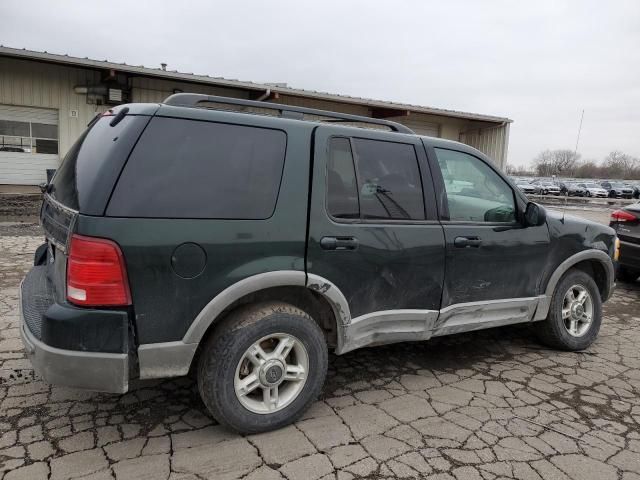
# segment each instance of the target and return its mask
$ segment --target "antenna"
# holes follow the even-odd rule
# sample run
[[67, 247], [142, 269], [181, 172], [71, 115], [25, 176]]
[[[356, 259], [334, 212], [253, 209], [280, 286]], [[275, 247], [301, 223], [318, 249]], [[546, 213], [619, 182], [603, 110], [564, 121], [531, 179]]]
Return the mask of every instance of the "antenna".
[[583, 122], [584, 114], [584, 109], [583, 109], [581, 114], [577, 136], [576, 144], [574, 152], [574, 158], [577, 154], [578, 146]]
[[[577, 156], [577, 153], [579, 142], [582, 127], [584, 115], [584, 109], [582, 109], [579, 125], [576, 142], [574, 153], [574, 158], [578, 157]], [[565, 194], [565, 200], [562, 212], [562, 222], [564, 225], [565, 218], [565, 214], [568, 201], [568, 188]]]

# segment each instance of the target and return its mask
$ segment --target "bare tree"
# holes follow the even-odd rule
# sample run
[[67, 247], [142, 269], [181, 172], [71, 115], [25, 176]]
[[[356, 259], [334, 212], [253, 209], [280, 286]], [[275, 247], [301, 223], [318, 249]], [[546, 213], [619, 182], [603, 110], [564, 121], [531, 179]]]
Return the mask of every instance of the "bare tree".
[[531, 170], [528, 169], [524, 166], [520, 166], [509, 164], [507, 164], [506, 169], [506, 171], [508, 175], [522, 176], [528, 176], [532, 174]]
[[538, 176], [544, 176], [548, 177], [553, 175], [572, 176], [579, 178], [599, 178], [622, 179], [640, 179], [640, 159], [616, 150], [612, 152], [601, 162], [591, 159], [580, 162], [580, 155], [575, 155], [571, 150], [546, 150], [542, 152], [534, 159], [532, 166]]
[[629, 179], [635, 177], [638, 175], [640, 168], [640, 161], [636, 158], [619, 151], [612, 151], [604, 160], [604, 166], [607, 171], [609, 177]]
[[587, 160], [578, 164], [574, 171], [574, 176], [577, 178], [598, 178], [603, 176], [602, 171], [602, 167], [598, 165], [595, 160]]
[[546, 176], [559, 175], [568, 176], [573, 174], [579, 159], [579, 155], [568, 149], [561, 149], [557, 150], [546, 150], [540, 153], [534, 160], [534, 166], [536, 173], [540, 176]]

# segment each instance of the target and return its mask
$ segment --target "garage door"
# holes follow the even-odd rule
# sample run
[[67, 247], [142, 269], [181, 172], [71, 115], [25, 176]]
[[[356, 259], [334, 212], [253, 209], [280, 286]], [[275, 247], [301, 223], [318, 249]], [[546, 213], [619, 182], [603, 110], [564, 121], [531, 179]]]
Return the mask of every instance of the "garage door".
[[0, 184], [36, 185], [46, 180], [46, 169], [56, 169], [59, 165], [58, 148], [58, 110], [16, 106], [0, 105]]

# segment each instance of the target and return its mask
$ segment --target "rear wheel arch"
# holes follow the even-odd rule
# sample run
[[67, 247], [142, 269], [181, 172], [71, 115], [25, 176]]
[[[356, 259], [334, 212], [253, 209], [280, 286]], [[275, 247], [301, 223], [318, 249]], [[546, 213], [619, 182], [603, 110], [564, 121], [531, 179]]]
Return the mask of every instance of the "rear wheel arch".
[[[334, 284], [323, 278], [310, 274], [308, 284], [304, 272], [269, 272], [275, 274], [286, 274], [273, 276], [271, 281], [267, 281], [263, 278], [254, 279], [250, 277], [242, 281], [244, 285], [237, 284], [227, 289], [213, 299], [198, 316], [183, 339], [184, 343], [199, 345], [190, 360], [190, 369], [197, 365], [198, 357], [208, 338], [215, 333], [218, 326], [232, 313], [251, 304], [267, 302], [283, 302], [298, 308], [308, 314], [320, 327], [324, 332], [327, 345], [334, 347], [339, 346], [340, 326], [351, 321], [347, 302], [344, 296]], [[285, 279], [289, 280], [288, 285]]]
[[308, 314], [323, 330], [329, 345], [334, 345], [336, 333], [336, 320], [331, 306], [328, 300], [323, 296], [303, 286], [294, 285], [267, 288], [246, 294], [229, 305], [212, 321], [200, 340], [200, 344], [204, 343], [209, 335], [213, 334], [218, 326], [230, 315], [238, 310], [249, 305], [268, 302], [279, 302], [291, 305]]

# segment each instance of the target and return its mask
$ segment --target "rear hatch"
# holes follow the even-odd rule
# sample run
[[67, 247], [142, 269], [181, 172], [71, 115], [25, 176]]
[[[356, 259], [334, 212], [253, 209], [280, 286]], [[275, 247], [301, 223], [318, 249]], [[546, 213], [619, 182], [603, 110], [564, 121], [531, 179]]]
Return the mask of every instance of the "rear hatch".
[[34, 259], [34, 267], [24, 279], [22, 290], [22, 307], [25, 321], [36, 338], [40, 339], [42, 314], [55, 302], [64, 303], [66, 296], [65, 289], [68, 247], [79, 215], [103, 216], [116, 181], [134, 145], [158, 107], [154, 104], [133, 104], [115, 108], [95, 119], [68, 152], [51, 182], [46, 189], [40, 214], [40, 221], [47, 243], [39, 248]]

